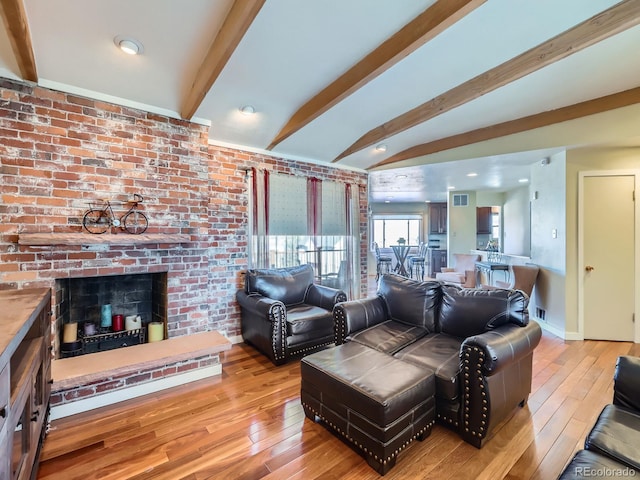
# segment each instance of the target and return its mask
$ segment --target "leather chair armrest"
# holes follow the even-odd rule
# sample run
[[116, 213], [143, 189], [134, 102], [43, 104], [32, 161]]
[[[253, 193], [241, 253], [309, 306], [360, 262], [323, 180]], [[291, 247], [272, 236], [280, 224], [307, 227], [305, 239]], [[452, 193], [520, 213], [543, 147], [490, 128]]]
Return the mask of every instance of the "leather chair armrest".
[[613, 404], [631, 409], [636, 411], [640, 411], [640, 358], [631, 356], [620, 356], [617, 361], [614, 377], [614, 393]]
[[485, 333], [467, 338], [462, 345], [460, 355], [463, 374], [462, 413], [464, 423], [461, 433], [464, 440], [480, 449], [492, 430], [518, 405], [523, 406], [526, 402], [531, 389], [533, 351], [538, 344], [541, 337], [541, 327], [535, 322], [531, 322], [525, 326], [507, 324]]
[[286, 321], [287, 317], [286, 308], [283, 302], [266, 297], [256, 293], [248, 294], [243, 290], [239, 290], [236, 294], [236, 298], [241, 308], [241, 320], [242, 334], [245, 341], [253, 345], [272, 360], [274, 364], [278, 365], [286, 362], [288, 355], [286, 340]]
[[310, 285], [306, 295], [305, 302], [306, 303], [320, 307], [325, 309], [331, 311], [336, 303], [346, 301], [347, 299], [346, 293], [341, 290], [317, 284]]
[[461, 349], [461, 355], [465, 355], [465, 350], [478, 348], [484, 352], [484, 360], [482, 364], [483, 373], [487, 376], [491, 376], [532, 352], [538, 344], [542, 333], [539, 325], [533, 321], [524, 327], [513, 324], [507, 324], [490, 331], [464, 339]]
[[377, 296], [368, 298], [339, 303], [334, 307], [333, 311], [335, 331], [336, 345], [342, 344], [348, 335], [386, 321], [388, 316], [384, 301], [381, 297]]
[[248, 294], [243, 290], [239, 290], [236, 295], [236, 298], [241, 307], [246, 310], [255, 315], [260, 316], [266, 320], [268, 320], [274, 307], [285, 309], [284, 303], [258, 294]]

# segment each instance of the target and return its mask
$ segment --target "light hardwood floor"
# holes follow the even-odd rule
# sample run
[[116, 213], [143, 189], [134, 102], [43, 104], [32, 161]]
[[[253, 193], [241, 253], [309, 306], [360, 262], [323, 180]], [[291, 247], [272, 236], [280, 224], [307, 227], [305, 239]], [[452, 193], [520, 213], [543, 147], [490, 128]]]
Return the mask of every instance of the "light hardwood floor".
[[[195, 480], [214, 479], [370, 479], [379, 478], [360, 456], [320, 424], [306, 420], [299, 400], [300, 378], [299, 360], [277, 368], [251, 347], [241, 344], [222, 354], [223, 373], [219, 378], [201, 381], [150, 396], [55, 421], [44, 446], [38, 479], [137, 479]], [[480, 451], [461, 441], [456, 433], [437, 424], [430, 437], [409, 447], [398, 458], [397, 464], [384, 479], [555, 479], [574, 451], [581, 447], [585, 436], [601, 409], [612, 397], [612, 377], [617, 356], [624, 354], [640, 355], [640, 345], [618, 342], [577, 341], [567, 342], [545, 332], [534, 356], [533, 388], [527, 407], [516, 410]]]

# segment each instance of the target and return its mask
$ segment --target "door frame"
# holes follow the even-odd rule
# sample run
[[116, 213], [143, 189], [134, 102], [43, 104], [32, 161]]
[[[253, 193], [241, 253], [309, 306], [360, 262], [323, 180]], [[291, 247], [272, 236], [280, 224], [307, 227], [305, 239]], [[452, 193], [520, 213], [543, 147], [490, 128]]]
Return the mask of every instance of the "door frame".
[[[586, 177], [629, 176], [633, 176], [634, 180], [634, 192], [640, 192], [640, 170], [636, 169], [622, 169], [620, 170], [601, 170], [583, 171], [579, 172], [578, 195], [578, 232], [577, 273], [578, 293], [577, 297], [578, 303], [578, 333], [581, 340], [584, 340], [584, 285], [583, 274], [586, 264], [584, 258], [584, 182]], [[640, 252], [640, 208], [636, 208], [638, 199], [634, 205], [634, 275], [635, 289], [636, 293], [634, 297], [634, 312], [638, 317], [635, 322], [634, 329], [634, 343], [640, 343], [640, 300], [640, 296], [637, 292], [640, 281], [640, 270], [639, 266]]]

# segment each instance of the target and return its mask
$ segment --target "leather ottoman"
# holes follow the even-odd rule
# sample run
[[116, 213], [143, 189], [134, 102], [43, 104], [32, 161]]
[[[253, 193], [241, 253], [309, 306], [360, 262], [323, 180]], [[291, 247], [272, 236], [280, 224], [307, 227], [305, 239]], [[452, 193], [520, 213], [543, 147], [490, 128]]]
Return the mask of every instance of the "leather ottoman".
[[313, 421], [318, 417], [328, 426], [341, 435], [363, 454], [370, 466], [382, 475], [395, 465], [397, 455], [415, 439], [421, 440], [429, 435], [435, 422], [435, 376], [432, 370], [406, 363], [382, 353], [354, 342], [345, 344], [306, 356], [301, 361], [301, 399], [305, 415]]

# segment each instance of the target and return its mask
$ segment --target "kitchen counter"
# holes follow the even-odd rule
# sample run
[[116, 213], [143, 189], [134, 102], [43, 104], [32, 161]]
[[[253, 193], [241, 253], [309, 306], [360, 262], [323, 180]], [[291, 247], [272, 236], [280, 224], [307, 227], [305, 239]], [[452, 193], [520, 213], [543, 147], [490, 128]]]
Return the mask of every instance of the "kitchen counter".
[[[501, 254], [501, 261], [498, 263], [504, 263], [512, 265], [519, 265], [529, 263], [531, 263], [531, 258], [529, 257], [517, 255], [508, 254], [504, 253], [506, 254]], [[491, 252], [484, 250], [470, 250], [470, 254], [476, 254], [481, 255], [481, 261], [484, 262], [488, 261], [488, 256]]]

